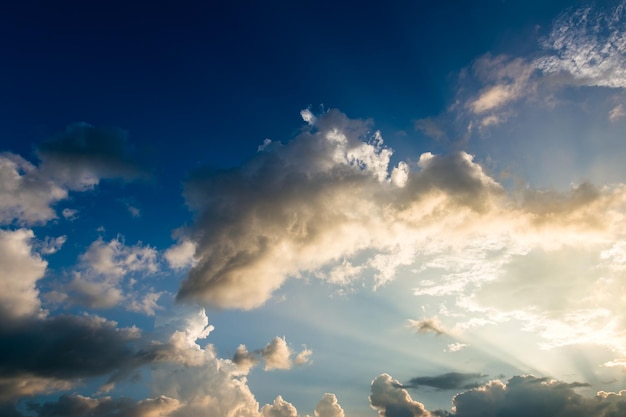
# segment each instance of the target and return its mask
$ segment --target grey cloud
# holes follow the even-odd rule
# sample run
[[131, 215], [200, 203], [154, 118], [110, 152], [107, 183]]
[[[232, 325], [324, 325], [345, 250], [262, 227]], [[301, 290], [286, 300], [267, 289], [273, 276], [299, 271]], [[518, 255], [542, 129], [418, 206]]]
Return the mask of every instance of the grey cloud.
[[88, 188], [98, 183], [100, 178], [120, 178], [128, 180], [146, 176], [146, 172], [133, 159], [127, 139], [127, 134], [123, 130], [108, 128], [98, 128], [85, 123], [78, 123], [68, 127], [65, 132], [39, 145], [36, 152], [42, 161], [42, 169], [62, 183], [66, 184], [73, 189], [81, 189]]
[[[141, 349], [139, 337], [134, 330], [116, 328], [115, 323], [93, 316], [57, 316], [43, 319], [3, 320], [0, 326], [0, 373], [3, 379], [9, 379], [15, 383], [21, 380], [28, 384], [39, 385], [42, 391], [48, 391], [52, 388], [68, 388], [68, 384], [81, 378], [110, 375], [112, 380], [124, 375], [136, 368], [155, 359], [155, 352]], [[0, 391], [0, 398], [9, 399], [13, 394]], [[13, 382], [6, 385], [0, 384], [0, 388], [10, 390]], [[17, 391], [14, 395], [30, 394]]]
[[428, 376], [418, 377], [410, 379], [408, 383], [402, 385], [401, 388], [412, 388], [429, 387], [441, 390], [451, 390], [476, 388], [481, 384], [478, 382], [486, 376], [479, 373], [469, 373], [451, 372], [435, 376]]
[[294, 360], [292, 357], [294, 353], [293, 349], [287, 344], [285, 338], [274, 337], [264, 348], [249, 352], [245, 345], [240, 345], [235, 352], [232, 360], [242, 371], [247, 372], [253, 367], [259, 363], [262, 358], [265, 362], [264, 370], [284, 369], [283, 370], [291, 369], [293, 365], [302, 365], [308, 363], [312, 351], [304, 347], [302, 351], [297, 354]]
[[109, 397], [95, 398], [91, 398], [78, 395], [64, 395], [54, 402], [46, 402], [41, 404], [29, 402], [28, 407], [29, 411], [34, 412], [37, 417], [155, 417], [170, 415], [170, 413], [179, 407], [179, 403], [177, 400], [163, 396], [137, 401], [127, 398], [113, 398]]
[[529, 375], [527, 376], [516, 376], [508, 380], [506, 384], [499, 381], [492, 381], [481, 387], [463, 392], [455, 396], [453, 400], [454, 409], [453, 413], [445, 412], [437, 412], [438, 415], [453, 417], [472, 417], [487, 416], [510, 417], [526, 416], [547, 417], [561, 416], [566, 417], [616, 417], [623, 416], [626, 409], [626, 390], [619, 393], [608, 393], [600, 392], [593, 398], [584, 397], [572, 389], [581, 385], [577, 383], [570, 384], [545, 378], [539, 378]]
[[[41, 224], [58, 217], [52, 207], [56, 202], [68, 198], [68, 191], [85, 191], [92, 188], [105, 178], [120, 178], [126, 180], [147, 177], [147, 173], [132, 157], [125, 133], [119, 130], [98, 128], [85, 124], [79, 124], [68, 127], [66, 131], [54, 138], [39, 145], [35, 152], [41, 161], [38, 166], [13, 153], [0, 153], [0, 224]], [[68, 209], [62, 213], [67, 218], [74, 218], [76, 211]]]

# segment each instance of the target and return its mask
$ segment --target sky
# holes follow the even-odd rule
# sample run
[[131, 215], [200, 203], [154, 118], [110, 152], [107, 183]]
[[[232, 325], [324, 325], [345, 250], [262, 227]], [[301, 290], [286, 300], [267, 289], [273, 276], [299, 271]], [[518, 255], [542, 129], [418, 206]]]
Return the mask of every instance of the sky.
[[92, 2], [27, 0], [2, 4], [0, 22], [0, 415], [10, 417], [469, 417], [473, 416], [618, 417], [626, 415], [626, 57], [626, 3], [622, 1], [529, 1], [525, 0], [342, 2]]

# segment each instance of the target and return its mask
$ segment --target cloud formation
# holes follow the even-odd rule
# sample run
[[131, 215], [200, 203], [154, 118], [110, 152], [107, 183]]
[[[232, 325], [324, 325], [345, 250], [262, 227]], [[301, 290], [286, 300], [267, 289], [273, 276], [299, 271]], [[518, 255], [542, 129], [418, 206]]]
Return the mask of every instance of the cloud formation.
[[442, 375], [417, 377], [410, 379], [408, 383], [402, 385], [402, 388], [412, 388], [429, 387], [441, 390], [453, 390], [474, 388], [480, 385], [478, 381], [486, 376], [479, 373], [471, 373], [449, 372]]
[[407, 391], [403, 388], [399, 382], [387, 374], [381, 374], [371, 382], [371, 393], [369, 397], [369, 401], [372, 408], [377, 411], [380, 417], [407, 417], [430, 416], [431, 414], [425, 409], [423, 404], [413, 400]]

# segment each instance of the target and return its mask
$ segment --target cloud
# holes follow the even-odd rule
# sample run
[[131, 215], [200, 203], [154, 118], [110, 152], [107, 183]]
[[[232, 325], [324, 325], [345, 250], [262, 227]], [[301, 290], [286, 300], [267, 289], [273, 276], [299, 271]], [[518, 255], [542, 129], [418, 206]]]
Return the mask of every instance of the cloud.
[[442, 390], [448, 390], [467, 389], [474, 388], [480, 385], [478, 381], [486, 376], [479, 373], [469, 373], [451, 372], [435, 376], [430, 376], [418, 377], [410, 379], [408, 383], [402, 385], [402, 388], [409, 388], [430, 387]]
[[377, 411], [380, 417], [407, 417], [430, 416], [431, 414], [425, 409], [423, 404], [413, 400], [407, 391], [401, 387], [400, 383], [387, 374], [381, 374], [371, 382], [371, 393], [369, 397], [369, 401], [372, 408]]
[[152, 292], [144, 293], [141, 300], [136, 299], [138, 295], [132, 288], [134, 281], [130, 277], [137, 276], [145, 276], [155, 274], [159, 269], [158, 254], [155, 248], [145, 245], [140, 242], [132, 246], [126, 245], [122, 236], [118, 236], [107, 243], [101, 237], [92, 242], [88, 249], [80, 257], [79, 265], [73, 273], [73, 279], [61, 289], [68, 294], [68, 301], [92, 308], [109, 308], [119, 304], [123, 301], [128, 301], [128, 308], [132, 311], [143, 312], [153, 315], [158, 297], [163, 293]]
[[344, 411], [338, 402], [337, 398], [335, 394], [329, 393], [325, 393], [322, 398], [317, 405], [314, 413], [315, 417], [345, 417]]
[[177, 270], [193, 266], [198, 262], [194, 257], [196, 250], [196, 244], [189, 240], [183, 240], [169, 248], [164, 252], [164, 256], [170, 267]]
[[112, 381], [136, 368], [153, 360], [154, 354], [147, 350], [142, 350], [140, 334], [136, 328], [118, 328], [115, 323], [96, 316], [78, 316], [61, 315], [47, 318], [28, 318], [5, 320], [0, 325], [0, 340], [11, 343], [0, 343], [0, 366], [1, 382], [13, 389], [6, 392], [2, 396], [19, 396], [51, 391], [57, 389], [66, 389], [84, 378], [109, 375]]
[[[97, 128], [86, 124], [71, 125], [64, 133], [37, 146], [36, 152], [41, 162], [37, 166], [17, 155], [10, 153], [0, 153], [0, 224], [10, 224], [14, 222], [23, 225], [41, 224], [58, 217], [52, 206], [59, 201], [67, 198], [69, 191], [87, 191], [99, 183], [101, 179], [120, 178], [125, 180], [146, 177], [145, 171], [139, 168], [132, 158], [126, 140], [126, 134], [118, 130]], [[76, 210], [64, 209], [63, 216], [68, 219], [75, 218]]]
[[31, 243], [35, 236], [32, 230], [25, 229], [11, 230], [0, 230], [0, 270], [0, 285], [2, 289], [0, 293], [0, 318], [7, 317], [12, 319], [37, 316], [43, 314], [36, 284], [43, 277], [46, 270], [47, 264], [39, 255], [33, 252]]
[[37, 148], [37, 154], [42, 161], [41, 169], [57, 181], [74, 190], [80, 190], [89, 189], [98, 184], [101, 178], [120, 178], [128, 180], [145, 177], [145, 173], [132, 158], [126, 132], [116, 129], [95, 127], [85, 123], [70, 125], [64, 132], [41, 144]]
[[453, 400], [453, 413], [443, 412], [437, 412], [439, 416], [462, 417], [487, 416], [514, 417], [521, 414], [541, 417], [564, 416], [609, 417], [621, 415], [626, 408], [626, 390], [619, 393], [608, 393], [600, 392], [593, 398], [584, 397], [573, 390], [580, 384], [569, 384], [547, 378], [538, 378], [531, 375], [525, 376], [516, 376], [508, 380], [506, 384], [499, 381], [491, 381], [485, 385], [456, 395]]
[[[189, 237], [195, 244], [197, 261], [180, 287], [177, 299], [226, 308], [252, 309], [265, 303], [287, 278], [309, 276], [344, 286], [370, 279], [375, 288], [393, 280], [400, 270], [407, 269], [415, 272], [415, 294], [457, 297], [457, 306], [475, 319], [472, 323], [458, 319], [457, 329], [514, 318], [522, 321], [522, 327], [536, 331], [545, 341], [544, 347], [591, 342], [611, 348], [622, 358], [624, 342], [619, 330], [626, 317], [618, 308], [619, 265], [626, 265], [613, 243], [623, 240], [626, 187], [620, 184], [600, 187], [587, 183], [573, 185], [568, 191], [527, 187], [506, 190], [470, 154], [461, 151], [443, 155], [423, 153], [416, 162], [389, 166], [391, 150], [384, 147], [379, 134], [370, 134], [370, 121], [352, 120], [335, 110], [318, 116], [316, 122], [292, 141], [258, 154], [238, 169], [195, 172], [185, 186], [186, 203], [198, 214], [195, 223], [189, 230]], [[586, 263], [567, 276], [542, 271], [557, 270], [569, 256]], [[427, 321], [415, 321], [416, 329], [444, 332], [442, 328]], [[548, 296], [555, 285], [573, 298]], [[534, 271], [532, 287], [525, 288], [524, 271]], [[402, 180], [394, 181], [394, 170], [403, 172]], [[565, 286], [565, 281], [574, 279], [580, 286]], [[587, 298], [573, 292], [584, 287]], [[437, 280], [423, 278], [434, 271]], [[613, 300], [597, 307], [598, 300]], [[566, 300], [578, 300], [576, 306]]]
[[178, 401], [164, 396], [137, 401], [124, 397], [115, 399], [110, 397], [91, 398], [75, 394], [73, 395], [64, 395], [54, 402], [46, 402], [41, 404], [35, 403], [28, 403], [28, 410], [35, 413], [37, 417], [82, 417], [86, 416], [101, 417], [167, 417], [180, 406]]
[[287, 344], [284, 338], [276, 337], [270, 342], [260, 351], [261, 355], [265, 361], [265, 370], [280, 369], [290, 369], [292, 365], [291, 357], [292, 351]]
[[625, 117], [626, 115], [626, 111], [623, 104], [618, 104], [614, 108], [613, 107], [609, 113], [609, 119], [611, 122], [615, 122], [620, 119]]
[[3, 152], [0, 156], [0, 224], [9, 224], [15, 221], [19, 224], [38, 224], [56, 218], [56, 214], [50, 206], [60, 200], [67, 198], [68, 193], [67, 188], [45, 177], [34, 165], [17, 155]]
[[293, 358], [294, 352], [292, 348], [288, 346], [285, 338], [275, 337], [263, 348], [250, 353], [244, 345], [240, 345], [237, 349], [233, 357], [233, 361], [238, 367], [246, 372], [254, 366], [259, 363], [261, 358], [265, 361], [264, 371], [267, 371], [276, 369], [285, 370], [291, 369], [294, 365], [302, 365], [310, 363], [310, 357], [313, 352], [305, 347]]
[[581, 8], [573, 12], [566, 12], [555, 21], [551, 32], [542, 42], [544, 49], [548, 51], [550, 55], [536, 60], [533, 64], [545, 74], [555, 74], [564, 73], [569, 75], [580, 85], [616, 88], [626, 88], [626, 12], [623, 2], [618, 2], [616, 6], [610, 9]]
[[436, 317], [426, 319], [416, 320], [408, 319], [408, 325], [409, 329], [415, 330], [419, 333], [427, 333], [431, 332], [437, 335], [447, 334], [446, 330], [442, 327], [439, 321]]
[[241, 370], [247, 373], [253, 367], [257, 365], [260, 361], [258, 355], [252, 352], [248, 351], [245, 345], [241, 344], [236, 350], [232, 360]]
[[186, 183], [185, 194], [188, 205], [199, 214], [191, 236], [197, 245], [198, 264], [191, 269], [178, 294], [179, 301], [189, 299], [220, 307], [251, 309], [264, 303], [288, 276], [297, 276], [303, 271], [313, 271], [369, 248], [375, 248], [382, 253], [367, 266], [379, 270], [379, 284], [387, 281], [401, 264], [396, 261], [398, 251], [406, 249], [404, 260], [411, 263], [414, 246], [408, 245], [400, 230], [414, 230], [421, 238], [420, 227], [430, 228], [425, 222], [437, 199], [444, 206], [430, 214], [436, 217], [448, 209], [462, 207], [471, 211], [484, 211], [503, 191], [465, 152], [447, 156], [421, 155], [415, 173], [404, 162], [395, 167], [390, 180], [388, 171], [391, 150], [384, 147], [378, 132], [367, 138], [369, 122], [351, 120], [337, 111], [330, 111], [317, 118], [315, 127], [273, 152], [259, 154], [240, 169], [212, 172], [198, 172]]
[[266, 405], [261, 408], [261, 417], [298, 417], [297, 409], [290, 403], [286, 401], [279, 395], [274, 401], [272, 405]]

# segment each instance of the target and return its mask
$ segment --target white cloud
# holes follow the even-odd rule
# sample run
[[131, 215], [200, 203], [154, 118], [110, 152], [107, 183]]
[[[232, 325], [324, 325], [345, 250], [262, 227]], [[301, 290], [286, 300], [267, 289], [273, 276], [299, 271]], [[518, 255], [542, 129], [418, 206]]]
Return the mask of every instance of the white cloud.
[[[458, 307], [471, 317], [457, 324], [459, 330], [513, 316], [545, 338], [545, 346], [562, 346], [595, 338], [596, 343], [614, 349], [622, 342], [616, 330], [626, 317], [617, 307], [620, 256], [608, 255], [613, 243], [624, 239], [625, 185], [597, 187], [585, 182], [566, 191], [527, 188], [507, 191], [465, 151], [442, 156], [424, 152], [410, 170], [408, 162], [404, 186], [398, 187], [388, 174], [390, 150], [384, 152], [378, 136], [377, 145], [363, 148], [355, 142], [367, 141], [368, 122], [348, 120], [343, 114], [332, 111], [318, 117], [315, 127], [269, 154], [261, 154], [240, 169], [192, 179], [185, 189], [188, 204], [198, 211], [198, 221], [189, 234], [196, 243], [198, 262], [182, 285], [178, 297], [227, 308], [254, 308], [268, 300], [285, 279], [309, 274], [339, 285], [353, 285], [356, 280], [372, 279], [374, 287], [390, 282], [404, 268], [414, 271], [416, 295], [457, 296]], [[569, 252], [578, 260], [587, 260], [587, 269], [576, 269], [574, 276], [543, 273], [568, 262], [558, 251]], [[613, 318], [610, 325], [602, 324], [598, 308], [590, 308], [601, 299], [611, 300], [601, 307]], [[349, 148], [368, 149], [369, 154], [357, 163], [348, 158]], [[565, 297], [552, 299], [547, 288], [563, 288]], [[522, 278], [531, 269], [534, 287], [527, 289]], [[573, 293], [565, 283], [573, 279], [580, 291]], [[533, 262], [533, 254], [543, 253], [544, 263]], [[593, 311], [589, 319], [575, 321], [586, 311]], [[565, 301], [569, 299], [583, 301], [580, 307]], [[435, 271], [438, 279], [422, 279]], [[379, 158], [374, 165], [362, 162]], [[526, 292], [515, 294], [517, 287]]]
[[34, 224], [43, 223], [56, 218], [56, 214], [50, 206], [56, 202], [67, 197], [67, 189], [42, 175], [36, 167], [24, 159], [17, 155], [9, 153], [0, 154], [0, 225], [14, 222], [26, 224]]
[[34, 238], [34, 233], [27, 229], [19, 229], [14, 231], [0, 230], [0, 280], [0, 312], [13, 318], [35, 316], [42, 314], [38, 290], [35, 284], [43, 277], [46, 270], [47, 264], [39, 255], [33, 252], [31, 243]]
[[293, 352], [291, 348], [287, 344], [284, 338], [276, 337], [261, 350], [261, 355], [265, 361], [265, 370], [282, 369], [290, 369], [292, 366], [291, 356]]
[[261, 417], [298, 417], [297, 409], [290, 403], [286, 401], [280, 396], [278, 396], [271, 405], [267, 404], [261, 408]]
[[318, 403], [315, 410], [315, 417], [344, 417], [345, 415], [344, 411], [338, 402], [337, 398], [335, 394], [329, 393], [325, 393], [322, 398]]
[[601, 11], [597, 9], [583, 8], [571, 13], [566, 13], [554, 22], [552, 31], [543, 41], [543, 47], [551, 53], [549, 56], [537, 59], [533, 65], [547, 74], [553, 74], [564, 73], [569, 74], [578, 84], [590, 86], [600, 86], [614, 88], [626, 88], [626, 34], [625, 30], [626, 16], [624, 4], [620, 3], [610, 11]]
[[163, 293], [150, 290], [141, 294], [133, 289], [136, 276], [144, 277], [157, 273], [159, 268], [158, 254], [155, 248], [145, 245], [140, 242], [132, 246], [126, 245], [122, 237], [119, 236], [106, 243], [101, 237], [91, 243], [86, 252], [81, 255], [78, 267], [73, 273], [73, 278], [63, 289], [69, 293], [70, 300], [75, 303], [93, 308], [110, 308], [125, 301], [127, 309], [131, 311], [140, 312], [150, 315], [154, 315], [155, 310], [159, 308], [156, 301]]
[[194, 257], [196, 250], [196, 244], [189, 240], [184, 240], [168, 248], [164, 253], [164, 257], [172, 269], [181, 269], [193, 266], [198, 262]]

